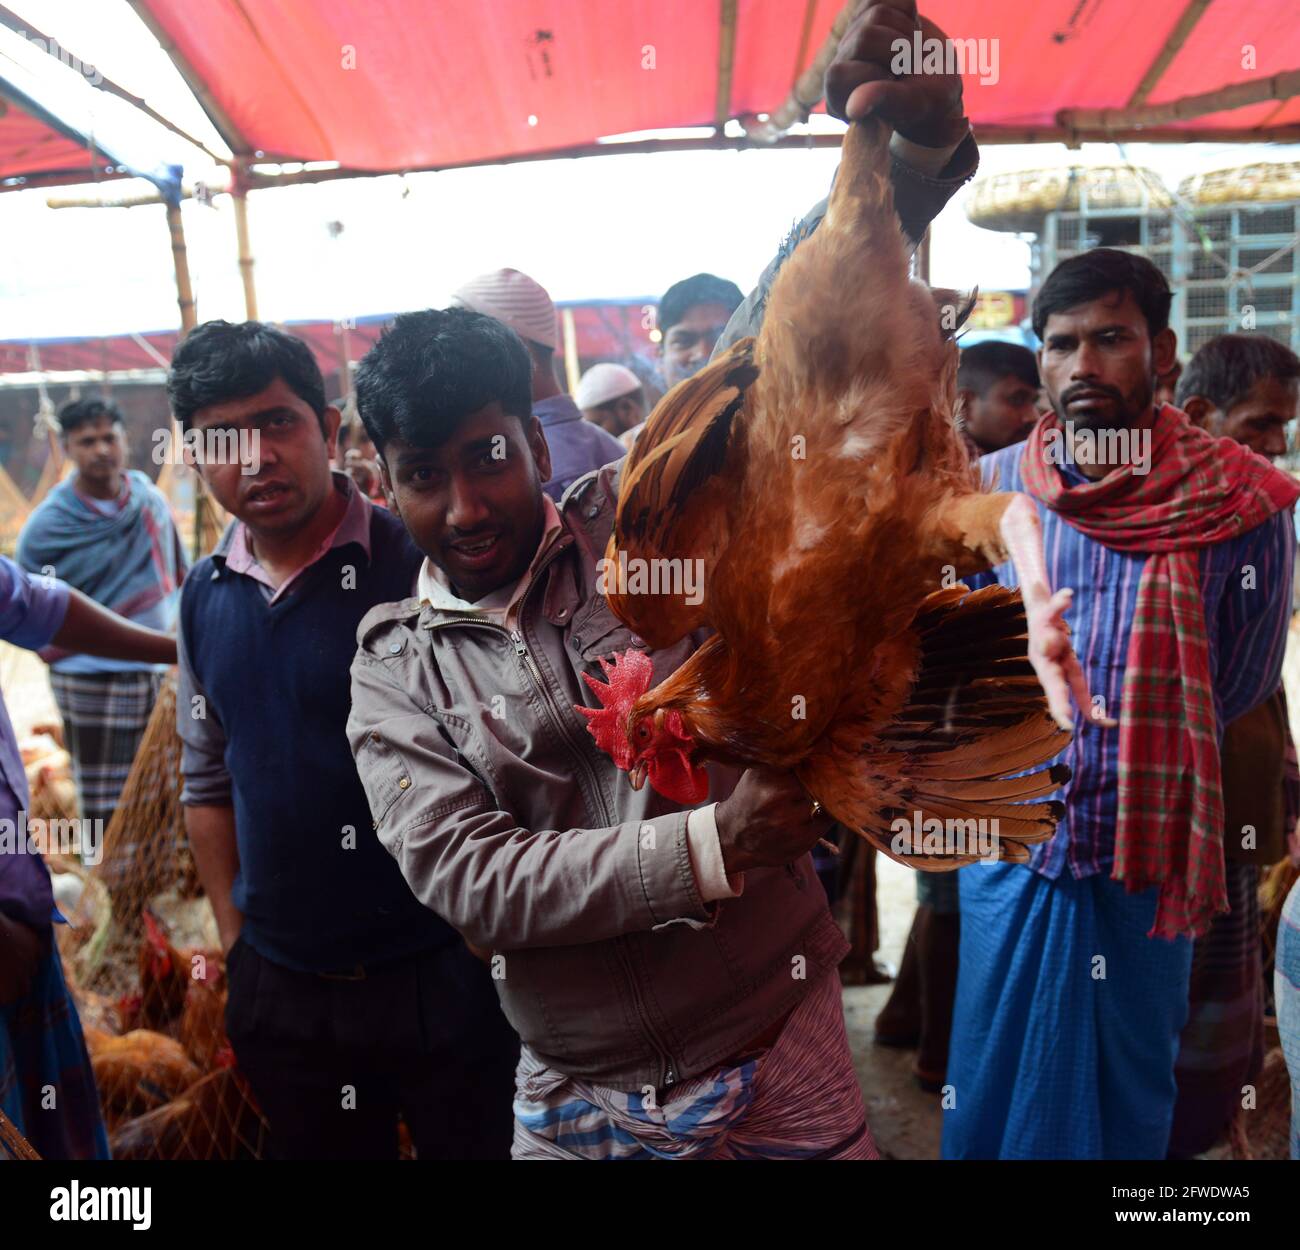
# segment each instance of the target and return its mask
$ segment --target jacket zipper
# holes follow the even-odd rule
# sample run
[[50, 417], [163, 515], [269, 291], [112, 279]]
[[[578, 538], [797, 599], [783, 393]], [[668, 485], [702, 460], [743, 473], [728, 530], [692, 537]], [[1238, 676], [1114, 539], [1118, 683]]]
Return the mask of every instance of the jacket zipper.
[[[575, 744], [568, 727], [550, 694], [528, 649], [521, 630], [510, 631], [504, 626], [473, 616], [445, 617], [432, 624], [430, 629], [456, 624], [475, 625], [507, 635], [513, 644], [518, 658], [541, 696], [553, 725], [570, 748], [588, 778], [599, 806], [601, 819], [612, 824], [612, 813], [607, 809], [596, 773], [583, 752], [580, 744]], [[620, 935], [616, 941], [638, 1018], [660, 1062], [661, 1088], [676, 1082], [676, 1067], [671, 1052], [661, 1038], [650, 1019], [637, 983], [635, 968], [628, 950], [629, 935]], [[536, 572], [534, 579], [519, 606], [520, 620], [532, 589], [537, 583], [537, 576], [551, 561], [547, 561]]]

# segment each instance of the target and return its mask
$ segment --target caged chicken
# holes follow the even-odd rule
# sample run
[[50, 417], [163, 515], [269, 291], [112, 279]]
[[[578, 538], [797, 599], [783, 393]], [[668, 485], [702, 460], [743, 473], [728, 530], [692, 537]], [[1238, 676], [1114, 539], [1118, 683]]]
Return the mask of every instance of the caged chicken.
[[[816, 804], [890, 856], [918, 868], [943, 871], [993, 851], [896, 835], [900, 818], [916, 831], [986, 820], [998, 857], [1019, 862], [1054, 829], [1062, 807], [1045, 799], [1069, 776], [1064, 766], [1044, 767], [1069, 739], [1072, 697], [1085, 709], [1091, 701], [1063, 619], [1070, 591], [1049, 591], [1036, 509], [1025, 495], [983, 492], [952, 421], [958, 352], [953, 333], [968, 312], [912, 280], [887, 172], [889, 127], [870, 117], [850, 125], [825, 219], [786, 259], [768, 295], [762, 329], [666, 394], [622, 469], [616, 521], [601, 572], [611, 610], [652, 648], [670, 646], [694, 630], [714, 631], [685, 664], [652, 689], [649, 657], [632, 650], [603, 663], [607, 683], [584, 676], [601, 706], [580, 709], [597, 744], [640, 784], [688, 805], [707, 797], [706, 759], [794, 770]], [[1025, 595], [994, 586], [971, 594], [957, 579], [1009, 558], [1017, 564]], [[664, 590], [668, 570], [696, 560], [702, 595]]]
[[111, 1131], [120, 1123], [169, 1103], [200, 1079], [202, 1074], [178, 1041], [151, 1030], [135, 1029], [118, 1037], [89, 1027], [85, 1032], [87, 1046], [106, 1122]]

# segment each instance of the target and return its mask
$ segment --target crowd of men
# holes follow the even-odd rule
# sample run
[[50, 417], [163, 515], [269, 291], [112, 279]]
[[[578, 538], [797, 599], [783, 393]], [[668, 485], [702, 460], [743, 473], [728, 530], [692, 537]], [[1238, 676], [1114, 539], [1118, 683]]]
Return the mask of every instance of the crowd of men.
[[[267, 323], [204, 322], [175, 351], [167, 395], [183, 430], [254, 435], [259, 467], [205, 461], [203, 483], [232, 519], [215, 550], [188, 569], [157, 489], [124, 467], [119, 414], [96, 400], [65, 409], [62, 431], [77, 472], [33, 515], [14, 562], [0, 559], [0, 637], [49, 653], [86, 813], [110, 813], [165, 665], [178, 657], [186, 837], [220, 932], [228, 972], [227, 1034], [283, 1158], [396, 1158], [401, 1119], [420, 1158], [874, 1158], [877, 1153], [848, 1048], [837, 967], [850, 947], [830, 913], [809, 852], [827, 831], [789, 777], [711, 767], [709, 803], [691, 811], [627, 782], [573, 713], [603, 658], [639, 645], [596, 589], [625, 453], [642, 432], [651, 396], [626, 361], [597, 364], [569, 397], [555, 375], [556, 311], [536, 281], [505, 268], [463, 285], [449, 308], [400, 315], [361, 363], [355, 381], [360, 427], [346, 429], [308, 345]], [[966, 349], [958, 378], [963, 435], [984, 479], [1036, 500], [1052, 584], [1075, 589], [1067, 620], [1098, 709], [1065, 749], [1064, 818], [1031, 859], [920, 877], [917, 917], [878, 1040], [918, 1048], [916, 1076], [943, 1096], [945, 1158], [1153, 1158], [1202, 1152], [1225, 1132], [1259, 1070], [1264, 1016], [1256, 888], [1261, 867], [1294, 854], [1300, 790], [1279, 677], [1292, 605], [1297, 483], [1274, 466], [1296, 414], [1300, 360], [1261, 335], [1226, 335], [1199, 348], [1178, 380], [1177, 406], [1155, 397], [1178, 363], [1167, 282], [1142, 256], [1100, 248], [1061, 263], [1032, 303], [1039, 352], [991, 341]], [[38, 857], [1, 857], [0, 976], [0, 1106], [46, 1154], [88, 1158], [107, 1150], [84, 1050], [49, 935], [53, 901]], [[902, 226], [913, 241], [976, 166], [976, 148], [951, 81], [880, 81], [881, 5], [859, 16], [827, 78], [829, 107], [849, 122], [873, 108], [895, 126], [890, 172]], [[659, 305], [660, 380], [666, 390], [762, 321], [765, 291], [786, 255], [822, 220], [824, 201], [801, 224], [750, 295], [707, 273], [673, 285]], [[1300, 903], [1293, 894], [1278, 942], [1277, 1009], [1294, 1075], [1300, 1075]], [[1, 798], [18, 812], [27, 792], [8, 720], [0, 717]], [[1084, 453], [1103, 431], [1126, 435], [1109, 461]], [[691, 652], [689, 639], [653, 661], [668, 672]], [[49, 1082], [64, 1092], [53, 1115], [32, 1094]], [[971, 581], [1016, 585], [1009, 563]], [[1045, 449], [1059, 435], [1071, 453], [1059, 464]]]

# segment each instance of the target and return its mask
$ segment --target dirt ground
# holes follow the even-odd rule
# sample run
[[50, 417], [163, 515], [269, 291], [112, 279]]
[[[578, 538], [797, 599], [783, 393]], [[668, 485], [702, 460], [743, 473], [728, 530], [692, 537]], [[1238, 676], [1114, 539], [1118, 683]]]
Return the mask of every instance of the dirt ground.
[[[867, 1112], [868, 1121], [883, 1158], [938, 1159], [941, 1129], [940, 1095], [923, 1092], [910, 1071], [916, 1051], [878, 1046], [873, 1041], [874, 1020], [888, 999], [893, 985], [849, 987], [844, 990], [845, 1019], [851, 1049]], [[879, 957], [897, 971], [916, 905], [915, 873], [878, 854], [876, 862], [878, 919], [880, 935]]]

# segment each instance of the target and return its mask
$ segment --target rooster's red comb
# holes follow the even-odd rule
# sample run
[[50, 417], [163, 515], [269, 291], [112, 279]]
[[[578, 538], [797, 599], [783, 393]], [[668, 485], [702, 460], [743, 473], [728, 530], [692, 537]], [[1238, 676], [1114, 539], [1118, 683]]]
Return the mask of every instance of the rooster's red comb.
[[597, 697], [600, 707], [594, 709], [575, 704], [575, 710], [587, 718], [589, 731], [600, 748], [612, 757], [620, 768], [630, 768], [632, 752], [623, 728], [633, 703], [650, 689], [653, 672], [652, 662], [644, 651], [630, 650], [613, 656], [613, 664], [603, 657], [598, 660], [608, 681], [603, 683], [583, 672], [582, 679]]

